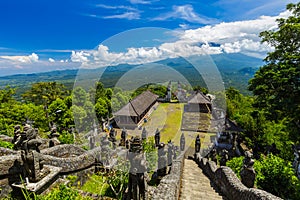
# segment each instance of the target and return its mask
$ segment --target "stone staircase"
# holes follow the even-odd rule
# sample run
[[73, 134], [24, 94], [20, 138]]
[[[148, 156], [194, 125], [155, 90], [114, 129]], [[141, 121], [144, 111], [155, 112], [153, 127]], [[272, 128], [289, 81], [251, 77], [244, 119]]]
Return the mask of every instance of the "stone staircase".
[[200, 199], [207, 200], [220, 200], [225, 199], [217, 193], [213, 188], [209, 179], [203, 174], [201, 169], [198, 166], [193, 160], [185, 159], [184, 161], [184, 165], [182, 174], [181, 185], [180, 195], [179, 199], [182, 200], [202, 200]]

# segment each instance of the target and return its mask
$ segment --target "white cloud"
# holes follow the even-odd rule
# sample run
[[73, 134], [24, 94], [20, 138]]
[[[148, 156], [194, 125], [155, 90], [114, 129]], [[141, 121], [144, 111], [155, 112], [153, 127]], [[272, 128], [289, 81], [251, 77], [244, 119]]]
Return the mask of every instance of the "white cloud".
[[72, 51], [71, 60], [73, 62], [86, 62], [88, 61], [88, 57], [90, 55], [86, 52], [82, 51], [78, 52]]
[[277, 24], [276, 19], [279, 17], [286, 17], [290, 15], [288, 12], [282, 12], [278, 17], [262, 16], [257, 19], [253, 20], [231, 22], [225, 23], [225, 22], [214, 25], [205, 26], [197, 29], [184, 30], [180, 31], [177, 30], [173, 32], [177, 37], [176, 41], [162, 43], [154, 47], [142, 47], [138, 48], [128, 47], [127, 51], [119, 52], [110, 51], [108, 46], [100, 45], [97, 49], [77, 52], [73, 51], [71, 59], [74, 62], [81, 62], [84, 67], [97, 67], [122, 64], [140, 64], [154, 62], [168, 58], [183, 57], [187, 57], [195, 55], [230, 53], [242, 53], [251, 56], [255, 56], [261, 58], [265, 56], [272, 48], [260, 42], [259, 33], [265, 30], [273, 30], [277, 28]]
[[37, 54], [33, 53], [31, 55], [25, 56], [0, 56], [0, 58], [8, 60], [15, 63], [29, 63], [38, 62], [39, 58]]
[[122, 14], [111, 15], [109, 16], [104, 16], [103, 19], [127, 19], [129, 20], [140, 19], [140, 13], [138, 12], [126, 12]]
[[129, 6], [125, 6], [121, 5], [113, 6], [102, 4], [97, 4], [96, 7], [100, 7], [101, 8], [114, 10], [121, 9], [135, 11], [138, 10], [134, 8]]
[[170, 19], [183, 19], [187, 21], [187, 22], [203, 24], [207, 24], [216, 23], [217, 20], [206, 17], [203, 17], [196, 13], [192, 5], [184, 5], [180, 6], [173, 6], [173, 10], [172, 11], [161, 15], [157, 17], [152, 19], [152, 20], [157, 21], [162, 21]]
[[48, 62], [54, 63], [56, 61], [52, 58], [47, 59], [50, 61]]
[[141, 0], [129, 0], [131, 4], [151, 4], [151, 1]]

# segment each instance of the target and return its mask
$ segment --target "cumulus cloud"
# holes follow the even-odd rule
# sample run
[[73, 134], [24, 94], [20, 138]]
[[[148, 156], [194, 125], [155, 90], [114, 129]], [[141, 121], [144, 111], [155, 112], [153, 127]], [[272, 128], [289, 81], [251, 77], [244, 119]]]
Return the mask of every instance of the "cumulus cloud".
[[29, 63], [38, 62], [39, 58], [39, 56], [37, 54], [33, 53], [31, 55], [23, 56], [0, 56], [0, 58], [8, 60], [15, 63]]
[[143, 47], [137, 48], [129, 47], [126, 51], [120, 52], [111, 52], [108, 46], [100, 45], [95, 50], [81, 51], [77, 52], [73, 51], [70, 59], [74, 62], [81, 62], [83, 67], [97, 67], [122, 64], [141, 64], [153, 62], [169, 58], [186, 57], [197, 55], [229, 53], [240, 53], [261, 58], [265, 56], [265, 54], [273, 49], [267, 45], [260, 42], [259, 33], [265, 30], [273, 30], [277, 28], [276, 18], [281, 17], [286, 17], [291, 14], [287, 12], [283, 12], [278, 17], [262, 16], [257, 19], [253, 20], [231, 22], [225, 23], [225, 22], [214, 25], [208, 25], [197, 29], [183, 30], [179, 31], [177, 30], [173, 32], [177, 38], [175, 41], [162, 43], [154, 47]]
[[71, 60], [73, 62], [87, 62], [88, 60], [89, 53], [82, 51], [78, 52], [72, 51]]
[[217, 20], [206, 17], [201, 16], [197, 13], [194, 10], [193, 6], [191, 5], [183, 5], [181, 6], [173, 6], [173, 7], [172, 11], [161, 15], [152, 19], [152, 20], [157, 21], [163, 21], [169, 19], [183, 19], [187, 21], [187, 22], [204, 24], [208, 24], [215, 23]]

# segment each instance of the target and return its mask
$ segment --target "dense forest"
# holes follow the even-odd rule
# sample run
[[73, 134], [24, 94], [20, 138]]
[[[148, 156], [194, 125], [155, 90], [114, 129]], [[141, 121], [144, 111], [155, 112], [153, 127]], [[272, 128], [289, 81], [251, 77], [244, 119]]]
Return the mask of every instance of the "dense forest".
[[[285, 19], [277, 19], [279, 29], [272, 31], [265, 31], [260, 34], [262, 41], [273, 47], [275, 51], [269, 52], [264, 60], [265, 64], [258, 69], [253, 77], [249, 82], [248, 89], [251, 96], [243, 94], [237, 89], [230, 87], [226, 90], [227, 104], [227, 116], [238, 123], [244, 130], [241, 135], [243, 142], [253, 153], [256, 160], [254, 167], [257, 174], [256, 187], [263, 189], [285, 199], [300, 199], [300, 182], [296, 176], [292, 164], [294, 160], [293, 147], [300, 145], [300, 53], [300, 3], [287, 5], [287, 9], [291, 11], [292, 15]], [[0, 91], [0, 134], [12, 136], [14, 125], [18, 124], [31, 123], [39, 129], [40, 134], [43, 138], [55, 123], [61, 135], [58, 139], [63, 143], [74, 143], [73, 138], [69, 133], [74, 125], [74, 118], [79, 119], [79, 123], [75, 125], [78, 132], [87, 131], [94, 125], [90, 114], [95, 111], [98, 120], [109, 119], [114, 111], [120, 108], [133, 98], [144, 90], [148, 89], [162, 97], [166, 94], [166, 87], [149, 84], [133, 93], [116, 88], [105, 88], [101, 82], [97, 82], [96, 86], [87, 91], [79, 87], [69, 90], [63, 84], [55, 82], [41, 82], [33, 84], [27, 91], [22, 94], [22, 100], [15, 99], [16, 89], [8, 86]], [[241, 168], [243, 158], [235, 158], [227, 162], [237, 174]], [[12, 148], [9, 143], [0, 141], [0, 146]]]

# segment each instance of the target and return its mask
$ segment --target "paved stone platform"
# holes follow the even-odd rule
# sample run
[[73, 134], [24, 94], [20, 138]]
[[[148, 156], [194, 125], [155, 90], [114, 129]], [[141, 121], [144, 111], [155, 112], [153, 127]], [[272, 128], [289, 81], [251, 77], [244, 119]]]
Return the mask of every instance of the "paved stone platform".
[[210, 180], [203, 174], [201, 169], [198, 166], [193, 160], [185, 159], [184, 163], [182, 179], [180, 196], [179, 200], [202, 200], [200, 199], [207, 200], [221, 200], [223, 199], [213, 188], [210, 183]]

